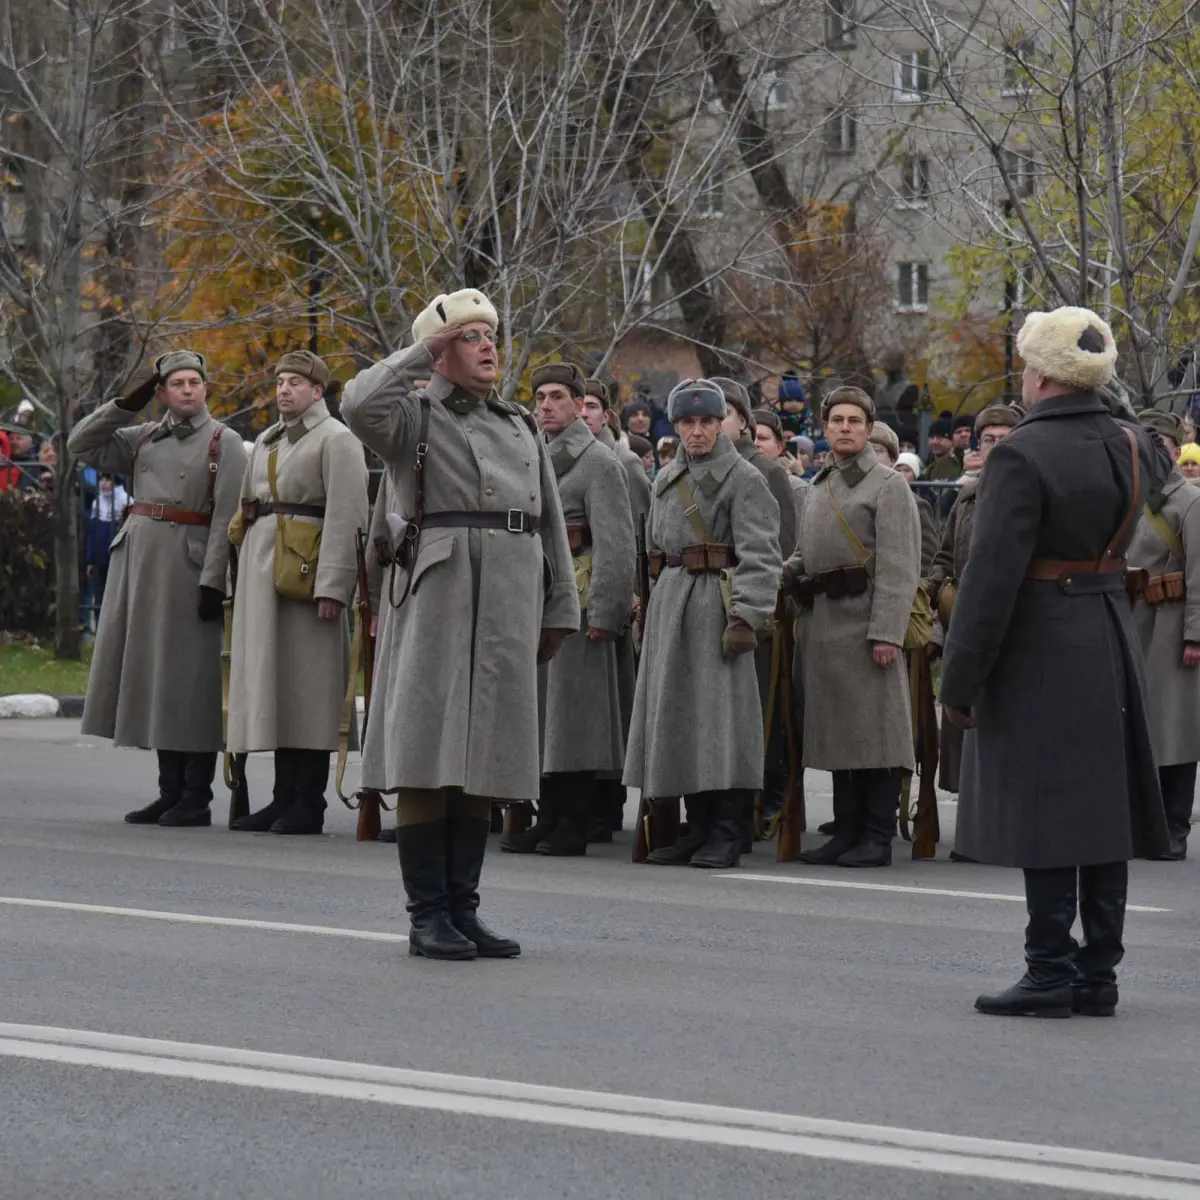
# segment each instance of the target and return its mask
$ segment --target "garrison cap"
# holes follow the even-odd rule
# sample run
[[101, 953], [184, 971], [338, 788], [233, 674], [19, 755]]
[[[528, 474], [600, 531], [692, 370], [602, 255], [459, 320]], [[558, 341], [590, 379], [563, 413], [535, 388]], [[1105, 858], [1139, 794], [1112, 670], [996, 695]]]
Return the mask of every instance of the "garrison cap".
[[309, 351], [301, 350], [285, 353], [276, 365], [274, 373], [277, 376], [285, 372], [297, 374], [324, 388], [328, 386], [331, 378], [331, 373], [326, 363], [319, 357]]

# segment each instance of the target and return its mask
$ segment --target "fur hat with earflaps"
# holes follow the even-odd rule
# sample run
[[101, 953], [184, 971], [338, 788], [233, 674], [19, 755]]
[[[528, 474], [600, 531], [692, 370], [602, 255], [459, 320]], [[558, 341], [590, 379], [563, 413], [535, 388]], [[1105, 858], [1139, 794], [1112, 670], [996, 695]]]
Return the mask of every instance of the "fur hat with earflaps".
[[494, 332], [498, 327], [498, 315], [492, 303], [479, 290], [467, 288], [452, 293], [437, 295], [415, 319], [412, 326], [413, 342], [424, 340], [446, 326], [477, 322], [486, 322]]
[[542, 365], [535, 370], [532, 377], [532, 387], [535, 393], [543, 384], [556, 383], [565, 387], [575, 396], [581, 398], [585, 395], [586, 381], [582, 371], [571, 362], [556, 362]]
[[1117, 358], [1117, 349], [1110, 327], [1096, 314], [1087, 308], [1064, 306], [1050, 312], [1031, 312], [1027, 316], [1017, 338], [1017, 350], [1028, 366], [1041, 375], [1063, 385], [1091, 391], [1111, 383]]

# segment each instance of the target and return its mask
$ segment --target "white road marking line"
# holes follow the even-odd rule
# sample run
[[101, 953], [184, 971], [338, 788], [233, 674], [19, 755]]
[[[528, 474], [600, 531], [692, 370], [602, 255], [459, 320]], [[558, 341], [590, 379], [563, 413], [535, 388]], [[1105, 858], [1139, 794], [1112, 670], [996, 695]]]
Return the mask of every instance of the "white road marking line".
[[[1024, 895], [948, 889], [920, 886], [911, 886], [819, 878], [807, 876], [785, 876], [737, 871], [710, 873], [712, 878], [839, 889], [846, 889], [1012, 902], [1025, 904]], [[1126, 911], [1161, 914], [1173, 911], [1166, 908], [1129, 904]]]
[[279, 932], [320, 935], [392, 943], [408, 943], [407, 935], [384, 932], [293, 923], [130, 908], [7, 896], [0, 896], [0, 905], [46, 909], [170, 922], [221, 926]]
[[947, 1175], [1078, 1190], [1092, 1196], [1130, 1197], [1134, 1200], [1200, 1200], [1200, 1165], [1086, 1150], [1003, 1141], [684, 1102], [471, 1077], [60, 1028], [0, 1023], [0, 1056], [348, 1100], [593, 1131], [788, 1154], [872, 1167], [895, 1167]]

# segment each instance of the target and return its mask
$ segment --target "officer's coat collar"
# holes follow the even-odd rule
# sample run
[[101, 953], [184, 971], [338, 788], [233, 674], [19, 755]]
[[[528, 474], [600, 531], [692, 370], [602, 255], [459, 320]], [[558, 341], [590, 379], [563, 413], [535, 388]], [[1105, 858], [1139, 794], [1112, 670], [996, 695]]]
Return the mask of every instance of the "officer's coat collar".
[[875, 454], [872, 443], [868, 443], [864, 450], [852, 459], [841, 461], [836, 460], [831, 450], [829, 461], [814, 477], [812, 481], [815, 486], [821, 484], [835, 472], [840, 473], [843, 482], [850, 488], [854, 488], [866, 478], [874, 469], [892, 470], [882, 466]]
[[690, 460], [681, 442], [675, 458], [654, 480], [655, 494], [660, 495], [686, 470], [701, 490], [707, 495], [711, 495], [719, 489], [730, 472], [741, 459], [736, 447], [725, 434], [720, 433], [712, 452], [701, 459]]
[[557, 478], [566, 473], [580, 456], [597, 443], [596, 439], [582, 419], [578, 418], [548, 443], [548, 452]]

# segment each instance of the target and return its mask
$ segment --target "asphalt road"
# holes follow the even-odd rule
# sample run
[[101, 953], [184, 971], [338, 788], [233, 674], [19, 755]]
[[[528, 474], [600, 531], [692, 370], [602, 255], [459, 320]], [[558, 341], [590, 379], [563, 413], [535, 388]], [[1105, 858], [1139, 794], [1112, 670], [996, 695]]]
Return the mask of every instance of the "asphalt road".
[[[213, 830], [173, 831], [124, 826], [121, 814], [153, 798], [154, 758], [80, 737], [75, 721], [0, 721], [0, 1195], [4, 1200], [167, 1197], [648, 1198], [798, 1197], [815, 1200], [1140, 1196], [1200, 1200], [1200, 1148], [1193, 1137], [1200, 1108], [1200, 891], [1197, 864], [1134, 864], [1120, 1015], [1114, 1020], [1004, 1021], [975, 1015], [974, 996], [1019, 974], [1023, 917], [1017, 873], [945, 861], [955, 806], [943, 806], [943, 858], [914, 865], [899, 844], [893, 869], [860, 873], [777, 864], [762, 846], [737, 871], [712, 873], [632, 866], [629, 831], [579, 861], [488, 856], [482, 910], [497, 928], [521, 936], [519, 961], [439, 964], [409, 958], [395, 848], [353, 842], [353, 818], [335, 803], [322, 839], [229, 834], [221, 798]], [[809, 773], [810, 826], [829, 815], [829, 778]], [[255, 806], [269, 793], [270, 760], [251, 761]]]

